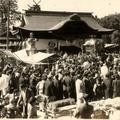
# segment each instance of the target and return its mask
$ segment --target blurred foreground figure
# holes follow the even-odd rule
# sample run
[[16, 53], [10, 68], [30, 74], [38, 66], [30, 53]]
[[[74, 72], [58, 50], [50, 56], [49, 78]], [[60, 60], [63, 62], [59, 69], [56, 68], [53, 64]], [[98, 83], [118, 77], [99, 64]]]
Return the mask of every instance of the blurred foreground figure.
[[34, 95], [31, 89], [29, 89], [25, 83], [21, 83], [21, 90], [18, 102], [17, 101], [17, 106], [19, 106], [22, 100], [23, 104], [22, 103], [23, 109], [22, 114], [23, 118], [31, 118], [32, 112], [34, 105], [35, 101], [33, 100], [35, 99], [34, 96]]
[[83, 98], [81, 94], [80, 102], [81, 103], [77, 104], [76, 108], [73, 114], [75, 118], [81, 118], [86, 119], [90, 119], [92, 114], [93, 114], [93, 106], [88, 104], [88, 102], [86, 102], [84, 98]]
[[83, 81], [82, 81], [80, 76], [78, 76], [78, 77], [75, 84], [76, 88], [77, 104], [79, 105], [81, 102], [81, 97], [84, 93], [85, 95], [85, 85]]

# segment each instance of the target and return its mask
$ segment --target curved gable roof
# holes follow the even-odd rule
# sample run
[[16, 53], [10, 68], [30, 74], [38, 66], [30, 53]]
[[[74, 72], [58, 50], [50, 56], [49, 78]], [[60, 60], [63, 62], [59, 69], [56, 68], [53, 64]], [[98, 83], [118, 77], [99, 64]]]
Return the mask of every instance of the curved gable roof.
[[77, 14], [80, 18], [80, 19], [86, 23], [89, 28], [90, 26], [90, 28], [98, 31], [99, 32], [109, 32], [113, 31], [112, 29], [108, 29], [104, 28], [100, 25], [98, 23], [92, 15], [92, 13], [80, 13], [64, 12], [54, 12], [42, 11], [39, 13], [34, 13], [36, 14], [30, 13], [32, 14], [26, 14], [24, 17], [25, 22], [25, 26], [20, 28], [22, 29], [32, 31], [46, 31], [50, 30], [54, 28], [56, 28], [61, 25], [65, 23], [64, 22], [70, 18], [70, 15], [75, 14]]

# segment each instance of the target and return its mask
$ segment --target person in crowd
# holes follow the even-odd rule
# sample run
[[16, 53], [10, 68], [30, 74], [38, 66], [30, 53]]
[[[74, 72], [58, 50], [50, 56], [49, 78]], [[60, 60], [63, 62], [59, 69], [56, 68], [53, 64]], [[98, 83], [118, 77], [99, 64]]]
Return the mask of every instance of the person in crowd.
[[30, 101], [30, 104], [28, 104], [27, 111], [28, 111], [27, 116], [28, 114], [27, 118], [37, 118], [38, 117], [37, 114], [36, 99], [37, 98], [32, 98], [34, 99], [30, 99], [29, 103]]
[[31, 112], [32, 108], [30, 109], [28, 109], [29, 106], [33, 107], [31, 106], [31, 102], [33, 101], [34, 98], [35, 100], [33, 92], [30, 88], [28, 88], [27, 84], [23, 81], [20, 86], [20, 93], [19, 98], [17, 104], [18, 108], [22, 100], [23, 104], [22, 106], [23, 106], [22, 116], [23, 118], [27, 118], [32, 114], [32, 110]]
[[53, 81], [53, 82], [55, 89], [55, 95], [56, 93], [55, 97], [56, 95], [56, 100], [59, 100], [59, 94], [57, 93], [61, 92], [59, 90], [59, 86], [60, 84], [58, 79], [58, 75], [55, 75]]
[[[58, 96], [58, 100], [62, 100], [63, 98], [63, 75], [62, 74], [58, 74], [58, 72], [56, 76], [58, 76], [57, 80], [58, 78], [58, 84], [59, 84], [58, 88], [59, 94], [56, 96]], [[60, 75], [60, 76], [59, 77], [59, 75]]]
[[[28, 66], [22, 63], [15, 63], [15, 65], [12, 65], [8, 62], [4, 62], [4, 66], [3, 71], [1, 68], [0, 71], [0, 90], [3, 91], [3, 97], [6, 96], [8, 87], [9, 88], [18, 89], [17, 95], [20, 96], [18, 102], [19, 105], [21, 100], [24, 103], [23, 108], [23, 116], [25, 117], [32, 116], [31, 111], [33, 110], [32, 108], [35, 104], [34, 98], [31, 102], [28, 100], [35, 97], [33, 96], [36, 95], [36, 91], [37, 91], [37, 95], [44, 94], [42, 95], [48, 96], [50, 102], [67, 98], [72, 98], [76, 99], [77, 103], [81, 103], [80, 96], [82, 94], [87, 97], [85, 99], [90, 101], [95, 100], [101, 100], [103, 95], [106, 99], [111, 97], [115, 97], [119, 95], [116, 91], [119, 91], [119, 87], [116, 87], [116, 82], [119, 86], [119, 79], [120, 78], [115, 75], [120, 75], [120, 61], [119, 59], [120, 55], [118, 54], [111, 54], [109, 55], [105, 54], [106, 56], [103, 61], [102, 57], [94, 54], [89, 53], [91, 54], [86, 53], [77, 55], [68, 55], [66, 52], [63, 56], [61, 55], [59, 59], [56, 61], [54, 65], [47, 66], [33, 65], [28, 65]], [[27, 110], [27, 109], [29, 105], [30, 110]], [[27, 99], [25, 95], [29, 96]], [[2, 69], [2, 63], [1, 65], [0, 63], [1, 67]], [[20, 89], [17, 88], [20, 87]], [[28, 91], [27, 93], [25, 92]], [[94, 92], [94, 97], [93, 95]]]
[[103, 80], [103, 86], [105, 97], [105, 99], [113, 97], [112, 96], [112, 82], [110, 73], [107, 73], [104, 79]]
[[71, 88], [70, 92], [71, 90], [70, 98], [74, 98], [76, 101], [76, 93], [75, 84], [77, 77], [76, 77], [74, 72], [72, 72], [70, 76], [71, 78], [71, 85], [70, 90]]
[[70, 98], [71, 92], [71, 88], [72, 84], [71, 86], [72, 80], [70, 76], [70, 72], [68, 71], [67, 70], [63, 79], [63, 89], [64, 97], [66, 98]]
[[30, 56], [36, 53], [37, 49], [36, 46], [36, 42], [37, 40], [38, 39], [34, 38], [34, 34], [35, 33], [31, 32], [28, 39], [27, 38], [26, 42], [24, 42], [23, 46], [26, 50], [27, 55]]
[[53, 77], [51, 73], [47, 76], [47, 79], [44, 84], [43, 93], [44, 95], [48, 96], [49, 101], [52, 102], [50, 101], [55, 101], [56, 100], [56, 96], [55, 91], [56, 93], [55, 88], [53, 82]]
[[36, 87], [37, 91], [37, 95], [43, 94], [43, 90], [46, 79], [47, 81], [47, 76], [44, 74], [43, 73], [41, 80], [37, 83]]
[[87, 98], [85, 98], [89, 101], [91, 101], [93, 97], [93, 86], [91, 80], [92, 82], [91, 78], [92, 80], [91, 76], [92, 78], [91, 73], [85, 73], [87, 74], [86, 77], [87, 75], [86, 79], [84, 76], [83, 81], [84, 81], [86, 90], [85, 89], [86, 94], [88, 94]]
[[100, 69], [101, 69], [100, 73], [101, 71], [101, 75], [104, 79], [106, 76], [107, 73], [108, 75], [109, 70], [107, 65], [106, 64], [105, 62], [101, 67]]
[[2, 71], [4, 67], [5, 64], [4, 59], [3, 57], [0, 57], [0, 71]]
[[7, 100], [7, 105], [5, 105], [5, 107], [7, 110], [8, 112], [10, 109], [14, 109], [15, 107], [15, 100], [14, 89], [12, 88], [10, 88], [8, 92], [5, 96], [4, 98], [6, 102]]
[[81, 95], [79, 97], [79, 102], [80, 100], [79, 106], [78, 104], [73, 114], [75, 118], [87, 119], [91, 119], [91, 115], [93, 114], [94, 107], [93, 106], [88, 104], [88, 103], [85, 99], [83, 93], [81, 93]]
[[19, 71], [15, 71], [14, 75], [15, 73], [14, 82], [14, 89], [18, 91], [19, 91], [19, 85], [20, 73]]
[[81, 99], [79, 98], [81, 98], [81, 94], [85, 94], [85, 88], [86, 90], [84, 81], [82, 81], [82, 79], [80, 75], [76, 76], [78, 77], [75, 83], [76, 92], [77, 102], [75, 102], [79, 105], [81, 103]]
[[30, 76], [30, 80], [28, 81], [30, 81], [30, 85], [29, 85], [32, 90], [34, 94], [35, 97], [37, 91], [36, 88], [37, 83], [37, 79], [35, 75], [35, 73], [34, 73]]
[[[37, 91], [37, 96], [41, 96], [39, 97], [43, 96], [44, 92], [43, 94], [44, 90], [44, 87], [46, 79], [47, 81], [47, 76], [44, 74], [43, 73], [41, 80], [37, 83], [36, 87]], [[40, 111], [44, 111], [44, 105], [45, 107], [44, 103], [45, 101], [44, 100], [46, 99], [42, 98], [41, 97], [39, 105], [39, 109]]]
[[120, 77], [117, 73], [115, 76], [115, 81], [114, 79], [112, 85], [113, 89], [113, 98], [118, 97], [120, 97]]
[[97, 100], [101, 100], [102, 99], [104, 95], [103, 86], [100, 76], [97, 77], [99, 78], [97, 78], [95, 83], [93, 87], [94, 96], [95, 98], [93, 99]]
[[4, 71], [4, 74], [1, 75], [0, 80], [1, 78], [0, 82], [0, 86], [2, 93], [2, 97], [4, 97], [7, 93], [9, 86], [10, 79], [11, 77], [11, 72], [13, 72], [9, 69], [7, 69], [5, 73]]
[[24, 82], [28, 87], [30, 85], [30, 81], [28, 73], [28, 69], [26, 67], [22, 69], [24, 70], [22, 71], [19, 79], [19, 84], [23, 83]]

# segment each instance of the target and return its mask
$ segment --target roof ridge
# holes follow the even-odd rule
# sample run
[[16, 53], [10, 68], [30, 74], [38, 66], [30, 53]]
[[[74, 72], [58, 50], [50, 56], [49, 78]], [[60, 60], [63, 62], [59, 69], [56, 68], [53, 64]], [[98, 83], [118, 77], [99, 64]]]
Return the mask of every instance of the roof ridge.
[[92, 12], [74, 12], [70, 11], [72, 12], [66, 11], [42, 11], [38, 12], [34, 11], [27, 11], [27, 9], [25, 14], [28, 15], [36, 15], [45, 14], [49, 15], [47, 14], [58, 15], [69, 15], [73, 14], [84, 15], [89, 15], [87, 16], [92, 15]]

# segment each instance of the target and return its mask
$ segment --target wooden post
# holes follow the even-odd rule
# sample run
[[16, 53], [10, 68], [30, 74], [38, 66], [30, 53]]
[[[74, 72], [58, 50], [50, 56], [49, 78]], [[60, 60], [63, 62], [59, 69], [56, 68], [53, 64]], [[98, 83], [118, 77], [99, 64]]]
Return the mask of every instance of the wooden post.
[[8, 10], [7, 13], [8, 11], [7, 20], [7, 35], [6, 48], [8, 51], [9, 47], [9, 28], [10, 20], [9, 19], [10, 15], [9, 17], [10, 7], [10, 2], [9, 0], [8, 6]]

